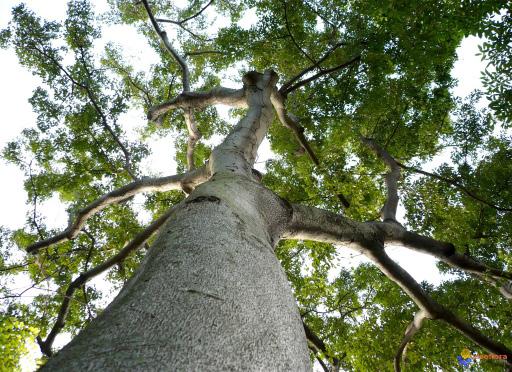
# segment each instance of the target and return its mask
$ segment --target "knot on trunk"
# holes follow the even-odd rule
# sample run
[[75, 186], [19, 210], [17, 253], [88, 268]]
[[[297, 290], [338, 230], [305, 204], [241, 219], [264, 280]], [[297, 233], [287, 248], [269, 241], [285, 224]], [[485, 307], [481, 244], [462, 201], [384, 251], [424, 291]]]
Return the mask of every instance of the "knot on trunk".
[[221, 200], [217, 197], [213, 196], [199, 196], [195, 198], [187, 201], [186, 200], [186, 204], [196, 203], [207, 202], [212, 202], [219, 203], [220, 201]]

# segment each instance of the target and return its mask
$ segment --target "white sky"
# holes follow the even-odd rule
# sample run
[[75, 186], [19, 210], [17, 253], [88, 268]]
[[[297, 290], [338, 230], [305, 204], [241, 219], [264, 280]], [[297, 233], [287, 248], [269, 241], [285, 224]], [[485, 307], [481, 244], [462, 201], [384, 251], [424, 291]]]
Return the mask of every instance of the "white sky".
[[[0, 50], [0, 77], [3, 87], [0, 91], [0, 103], [2, 110], [3, 124], [0, 133], [0, 148], [18, 136], [22, 129], [35, 126], [35, 116], [27, 100], [41, 81], [19, 65], [13, 50]], [[0, 214], [0, 225], [13, 229], [20, 228], [25, 224], [27, 211], [26, 198], [23, 188], [23, 174], [14, 166], [8, 164], [0, 158], [0, 175], [4, 181], [0, 185], [0, 204], [3, 208]], [[477, 55], [479, 39], [472, 36], [464, 40], [458, 51], [458, 59], [452, 73], [459, 83], [453, 91], [456, 95], [465, 96], [475, 89], [481, 88], [480, 73], [485, 66]], [[103, 32], [109, 39], [122, 44], [124, 53], [142, 70], [146, 69], [156, 58], [141, 36], [137, 35], [135, 31], [128, 27], [114, 26]], [[406, 268], [417, 281], [426, 280], [436, 285], [441, 279], [434, 260], [431, 256], [416, 253], [400, 247], [390, 247], [388, 254]], [[144, 164], [146, 175], [173, 174], [175, 170], [175, 162], [170, 160], [175, 156], [172, 145], [173, 139], [169, 138], [151, 139], [147, 144], [154, 154]], [[35, 13], [47, 19], [64, 19], [67, 0], [55, 0], [49, 1], [33, 0], [26, 2]], [[45, 217], [48, 225], [57, 228], [65, 228], [68, 217], [64, 211], [64, 207], [55, 196], [41, 205], [39, 209]], [[136, 128], [146, 124], [144, 112], [132, 111], [123, 117], [122, 123], [132, 134]], [[10, 9], [20, 1], [2, 0], [0, 4], [0, 29], [4, 29], [10, 18]], [[354, 266], [364, 260], [360, 257], [350, 258], [354, 253], [348, 251], [341, 254], [341, 265]], [[272, 156], [266, 141], [260, 150], [260, 161]], [[92, 3], [102, 5], [100, 10], [104, 10], [105, 1], [96, 0]], [[31, 363], [26, 363], [23, 369], [32, 370]], [[27, 282], [23, 280], [14, 287], [22, 287]], [[252, 17], [248, 16], [242, 22], [246, 25]], [[34, 350], [32, 356], [38, 353]]]

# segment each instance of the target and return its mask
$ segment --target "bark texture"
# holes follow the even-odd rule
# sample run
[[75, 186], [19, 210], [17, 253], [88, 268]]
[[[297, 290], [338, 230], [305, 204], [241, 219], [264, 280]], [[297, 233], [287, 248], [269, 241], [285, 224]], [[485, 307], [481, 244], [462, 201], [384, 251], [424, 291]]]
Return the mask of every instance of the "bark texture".
[[164, 370], [185, 371], [227, 370], [234, 371], [301, 371], [310, 370], [307, 345], [301, 320], [284, 273], [273, 251], [273, 245], [281, 232], [278, 227], [290, 217], [290, 210], [281, 200], [256, 182], [236, 176], [221, 176], [199, 186], [174, 212], [161, 230], [159, 236], [136, 274], [106, 310], [42, 369], [50, 371], [70, 370], [83, 371], [129, 370], [160, 371]]
[[185, 201], [174, 208], [137, 272], [107, 309], [44, 366], [44, 371], [115, 371], [119, 370], [152, 371], [310, 371], [311, 367], [304, 328], [286, 276], [272, 249], [292, 219], [293, 207], [254, 180], [252, 169], [257, 150], [273, 118], [270, 94], [275, 87], [276, 77], [272, 70], [261, 74], [252, 72], [243, 77], [248, 112], [227, 137], [212, 153], [206, 174], [213, 176], [207, 181], [197, 186]]

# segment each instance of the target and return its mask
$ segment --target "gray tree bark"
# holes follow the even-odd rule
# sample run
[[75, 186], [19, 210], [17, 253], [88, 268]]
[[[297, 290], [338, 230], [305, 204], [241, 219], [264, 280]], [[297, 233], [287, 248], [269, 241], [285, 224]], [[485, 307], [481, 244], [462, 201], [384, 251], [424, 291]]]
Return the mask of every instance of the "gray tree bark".
[[244, 77], [245, 96], [249, 107], [246, 117], [239, 122], [225, 141], [213, 151], [209, 164], [210, 179], [196, 187], [185, 201], [176, 206], [138, 270], [107, 309], [44, 366], [43, 371], [116, 371], [120, 370], [167, 371], [311, 371], [311, 366], [304, 328], [286, 276], [274, 253], [274, 247], [292, 218], [292, 207], [253, 178], [251, 169], [259, 146], [273, 117], [270, 94], [275, 85], [276, 77], [271, 71], [264, 74], [250, 73]]
[[221, 175], [200, 186], [182, 203], [175, 208], [138, 271], [113, 302], [102, 314], [46, 364], [43, 370], [104, 371], [108, 370], [181, 371], [301, 371], [310, 370], [307, 345], [301, 320], [286, 277], [273, 251], [273, 246], [281, 232], [279, 227], [284, 225], [290, 216], [290, 210], [282, 200], [256, 182], [242, 177]]

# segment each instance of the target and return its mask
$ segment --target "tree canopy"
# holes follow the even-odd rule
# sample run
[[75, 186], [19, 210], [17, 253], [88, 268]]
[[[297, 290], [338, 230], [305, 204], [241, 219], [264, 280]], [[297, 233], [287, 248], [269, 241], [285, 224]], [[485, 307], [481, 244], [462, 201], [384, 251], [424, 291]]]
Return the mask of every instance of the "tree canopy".
[[[446, 276], [440, 284], [419, 283], [431, 297], [498, 342], [512, 347], [512, 158], [511, 15], [506, 1], [434, 0], [420, 1], [337, 1], [193, 0], [180, 7], [168, 1], [109, 0], [110, 11], [98, 15], [88, 0], [70, 0], [65, 22], [44, 20], [23, 4], [13, 7], [10, 25], [0, 32], [0, 46], [15, 50], [19, 63], [43, 81], [29, 99], [38, 121], [5, 147], [1, 156], [24, 171], [27, 202], [31, 207], [25, 226], [13, 231], [2, 227], [0, 239], [0, 330], [0, 358], [8, 368], [17, 368], [27, 339], [37, 337], [42, 351], [50, 356], [53, 340], [59, 332], [77, 333], [101, 311], [102, 289], [86, 281], [108, 268], [105, 280], [118, 289], [133, 273], [144, 255], [147, 237], [140, 235], [144, 228], [144, 213], [156, 221], [166, 216], [166, 210], [186, 197], [169, 184], [195, 182], [180, 177], [152, 178], [141, 165], [151, 152], [143, 140], [174, 134], [177, 172], [200, 172], [217, 140], [224, 137], [232, 124], [213, 105], [193, 110], [186, 100], [208, 100], [208, 92], [231, 79], [240, 85], [243, 73], [271, 69], [278, 74], [281, 103], [290, 113], [279, 110], [267, 136], [274, 156], [266, 162], [262, 183], [287, 201], [325, 209], [357, 221], [396, 220], [395, 193], [404, 208], [401, 223], [410, 230], [451, 245], [456, 255], [487, 266], [474, 275], [459, 268], [448, 257], [437, 265]], [[484, 354], [488, 352], [444, 323], [423, 319], [414, 301], [374, 265], [366, 263], [351, 268], [339, 259], [343, 246], [304, 240], [285, 240], [275, 249], [291, 284], [311, 343], [312, 354], [322, 365], [335, 364], [345, 370], [392, 370], [398, 352], [409, 370], [457, 370], [462, 349]], [[451, 89], [457, 84], [451, 74], [461, 40], [471, 34], [485, 37], [479, 52], [489, 64], [482, 77], [484, 90], [462, 98], [453, 96]], [[159, 59], [147, 70], [138, 69], [119, 46], [109, 42], [108, 30], [115, 25], [134, 28], [147, 39], [146, 53], [154, 53]], [[47, 227], [38, 205], [57, 194], [71, 217], [69, 227], [56, 230]], [[149, 122], [142, 118], [138, 136], [129, 135], [123, 125], [124, 115], [133, 110], [149, 114]], [[9, 284], [20, 277], [29, 278], [32, 288], [43, 288], [28, 302]], [[473, 364], [473, 370], [502, 371], [503, 364], [488, 360]], [[230, 119], [239, 118], [245, 111], [243, 107], [230, 110]], [[142, 206], [131, 197], [146, 190]], [[404, 345], [404, 332], [416, 328]], [[248, 13], [255, 19], [246, 27]], [[434, 158], [439, 166], [427, 167]]]

